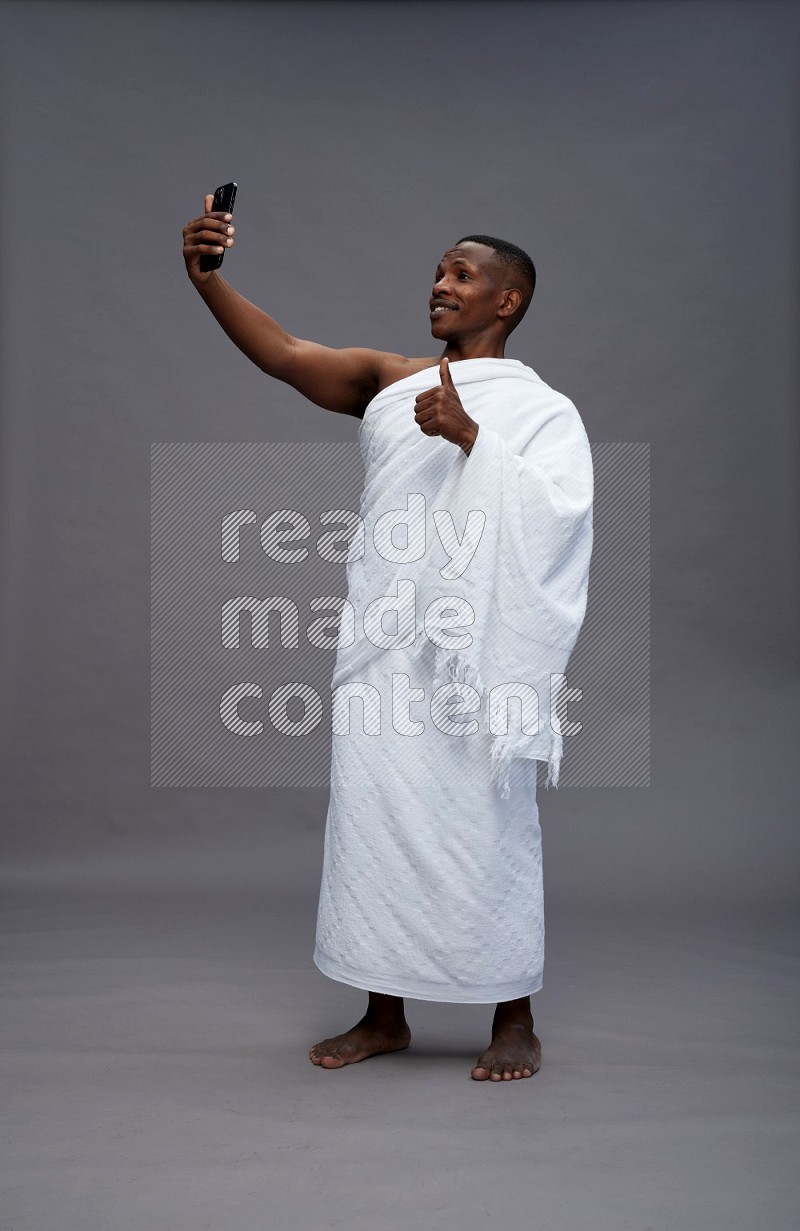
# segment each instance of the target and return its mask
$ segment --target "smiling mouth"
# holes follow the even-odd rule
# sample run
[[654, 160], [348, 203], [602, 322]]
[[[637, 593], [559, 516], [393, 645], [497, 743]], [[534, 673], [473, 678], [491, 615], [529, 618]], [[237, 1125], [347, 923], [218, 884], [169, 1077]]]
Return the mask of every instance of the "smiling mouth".
[[443, 314], [444, 312], [458, 311], [454, 306], [440, 304], [431, 308], [431, 315]]

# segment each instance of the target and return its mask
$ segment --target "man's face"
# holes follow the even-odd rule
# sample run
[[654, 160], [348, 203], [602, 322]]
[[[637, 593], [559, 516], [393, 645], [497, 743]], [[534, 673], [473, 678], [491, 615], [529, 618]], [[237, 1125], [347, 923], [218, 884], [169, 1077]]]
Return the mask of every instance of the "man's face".
[[471, 241], [456, 246], [445, 253], [437, 267], [430, 302], [431, 333], [435, 339], [449, 340], [471, 333], [484, 331], [497, 320], [497, 309], [502, 301], [504, 288], [501, 268], [492, 249], [482, 244]]

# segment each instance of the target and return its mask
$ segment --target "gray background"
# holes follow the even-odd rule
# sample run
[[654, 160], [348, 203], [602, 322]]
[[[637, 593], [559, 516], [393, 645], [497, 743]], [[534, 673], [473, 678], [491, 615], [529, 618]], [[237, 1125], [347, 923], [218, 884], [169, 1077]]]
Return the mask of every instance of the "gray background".
[[[797, 799], [797, 81], [800, 11], [794, 3], [427, 4], [45, 3], [3, 4], [2, 635], [5, 927], [9, 988], [5, 1226], [46, 1228], [255, 1227], [474, 1227], [533, 1215], [542, 1228], [794, 1227]], [[218, 182], [238, 180], [237, 242], [224, 267], [234, 285], [301, 337], [430, 355], [426, 300], [437, 258], [463, 232], [505, 235], [531, 252], [540, 277], [531, 312], [507, 348], [576, 402], [592, 441], [650, 441], [652, 468], [652, 748], [650, 788], [542, 792], [549, 944], [544, 988], [533, 1004], [545, 1058], [537, 1077], [498, 1088], [469, 1081], [468, 1069], [488, 1039], [490, 1008], [407, 1002], [412, 1049], [329, 1074], [308, 1064], [307, 1047], [358, 1018], [365, 995], [325, 979], [310, 962], [327, 793], [323, 789], [153, 790], [149, 784], [149, 461], [151, 441], [353, 441], [356, 421], [320, 411], [249, 364], [226, 339], [184, 277], [180, 232]]]

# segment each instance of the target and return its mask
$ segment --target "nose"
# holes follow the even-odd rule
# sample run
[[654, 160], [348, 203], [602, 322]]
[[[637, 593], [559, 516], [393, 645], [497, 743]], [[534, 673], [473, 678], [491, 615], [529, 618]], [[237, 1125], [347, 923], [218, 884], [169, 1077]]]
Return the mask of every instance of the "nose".
[[447, 292], [447, 277], [444, 273], [438, 280], [434, 282], [433, 291], [433, 296], [440, 296], [443, 291]]

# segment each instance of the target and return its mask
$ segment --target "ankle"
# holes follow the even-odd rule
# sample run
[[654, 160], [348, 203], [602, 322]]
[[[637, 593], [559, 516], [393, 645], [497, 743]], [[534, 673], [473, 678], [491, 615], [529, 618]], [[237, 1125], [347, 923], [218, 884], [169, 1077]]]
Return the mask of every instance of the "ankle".
[[499, 1002], [496, 1006], [493, 1022], [493, 1028], [498, 1029], [513, 1026], [532, 1031], [534, 1023], [529, 998], [525, 997], [513, 1001]]
[[405, 1024], [404, 1006], [404, 998], [369, 992], [369, 1003], [363, 1019], [372, 1025], [389, 1026], [396, 1026]]
[[387, 1032], [395, 1032], [408, 1027], [403, 1012], [389, 1014], [379, 1011], [373, 1011], [368, 1009], [359, 1023], [371, 1029]]

